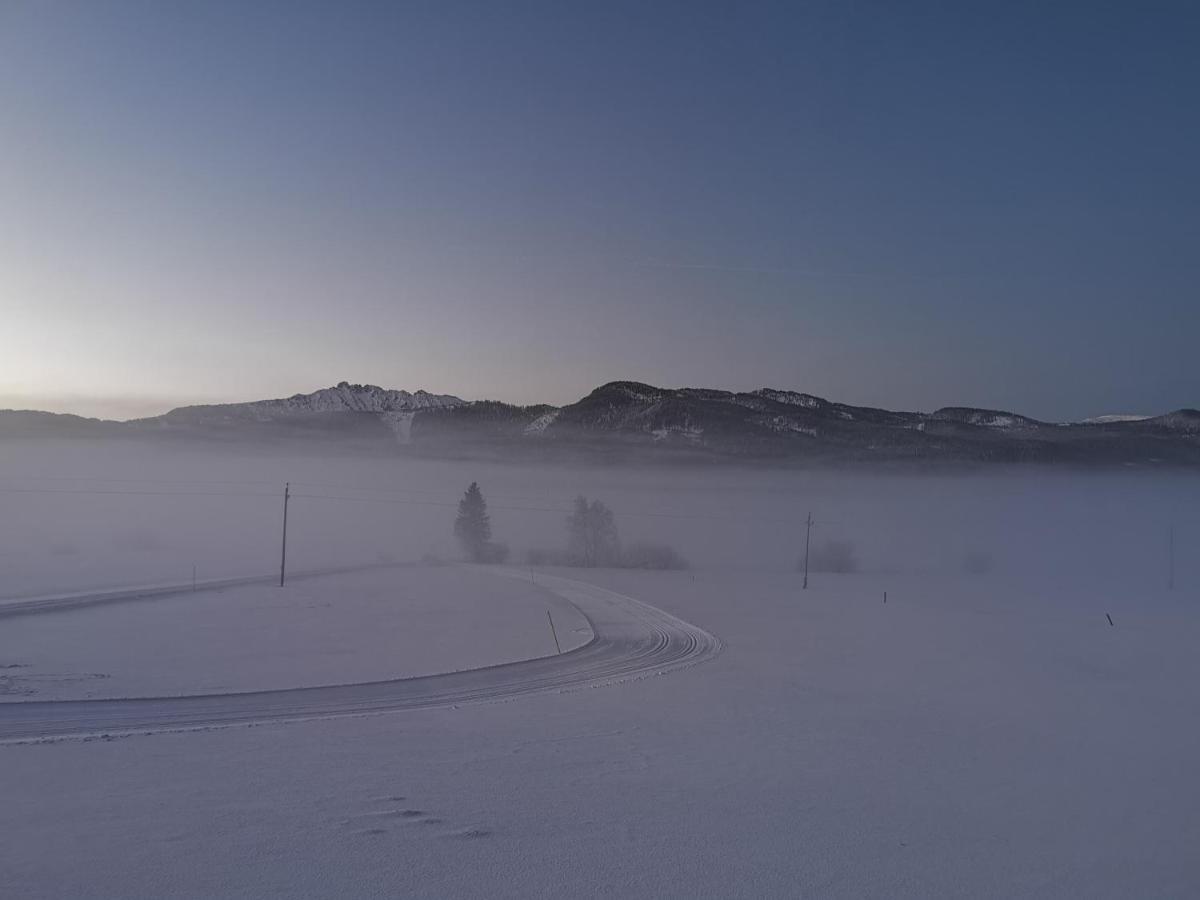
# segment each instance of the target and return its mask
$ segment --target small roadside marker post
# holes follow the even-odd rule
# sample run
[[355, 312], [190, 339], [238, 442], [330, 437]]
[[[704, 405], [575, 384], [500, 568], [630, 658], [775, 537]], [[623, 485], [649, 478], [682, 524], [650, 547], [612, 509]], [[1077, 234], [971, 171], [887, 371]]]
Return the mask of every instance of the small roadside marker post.
[[549, 608], [546, 612], [556, 647], [556, 652], [558, 655], [562, 653], [553, 620]]
[[1106, 613], [1106, 617], [1110, 626], [1115, 627], [1113, 621], [1111, 617], [1111, 615]]

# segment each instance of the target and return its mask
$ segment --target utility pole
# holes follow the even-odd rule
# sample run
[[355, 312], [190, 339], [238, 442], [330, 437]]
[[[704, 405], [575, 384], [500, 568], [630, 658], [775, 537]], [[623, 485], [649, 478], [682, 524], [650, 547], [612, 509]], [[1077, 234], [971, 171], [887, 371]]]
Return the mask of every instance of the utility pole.
[[809, 511], [806, 522], [806, 534], [805, 557], [803, 584], [802, 589], [807, 589], [808, 583], [809, 561], [809, 556], [811, 533], [811, 529], [813, 524], [812, 513]]
[[283, 508], [283, 525], [280, 576], [280, 587], [283, 587], [285, 582], [286, 564], [287, 528], [287, 523], [288, 503], [290, 495], [290, 483], [285, 483], [285, 488]]

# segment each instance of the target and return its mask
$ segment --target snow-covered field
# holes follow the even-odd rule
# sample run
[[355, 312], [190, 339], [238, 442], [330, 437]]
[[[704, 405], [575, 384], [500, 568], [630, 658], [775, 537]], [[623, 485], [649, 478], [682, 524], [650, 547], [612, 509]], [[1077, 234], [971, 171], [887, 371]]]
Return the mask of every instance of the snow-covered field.
[[[452, 500], [474, 476], [492, 501], [497, 535], [519, 549], [551, 543], [562, 526], [553, 504], [581, 489], [612, 504], [624, 534], [673, 542], [695, 565], [689, 572], [471, 569], [418, 565], [155, 599], [0, 620], [0, 664], [23, 660], [40, 672], [99, 671], [112, 677], [8, 698], [157, 695], [334, 684], [422, 674], [551, 654], [544, 610], [566, 621], [570, 599], [596, 617], [600, 640], [555, 660], [501, 667], [501, 677], [537, 690], [465, 694], [476, 701], [311, 718], [214, 727], [198, 718], [191, 730], [0, 745], [0, 894], [17, 897], [635, 896], [666, 897], [1195, 896], [1200, 890], [1200, 692], [1200, 583], [1195, 562], [1197, 479], [1181, 475], [889, 477], [792, 473], [542, 471], [428, 463], [407, 486], [411, 497]], [[4, 596], [92, 586], [161, 580], [202, 547], [211, 575], [269, 572], [273, 539], [255, 545], [257, 498], [209, 498], [201, 521], [176, 515], [168, 497], [22, 494], [21, 516], [7, 519]], [[452, 508], [312, 503], [297, 529], [297, 554], [309, 565], [375, 561], [386, 545], [401, 560], [454, 552], [446, 536]], [[852, 541], [860, 563], [854, 574], [812, 573], [806, 592], [794, 567], [804, 535], [787, 522], [814, 508], [816, 535]], [[719, 638], [721, 647], [656, 662], [690, 628]], [[392, 483], [374, 463], [323, 480]], [[41, 554], [34, 534], [68, 534], [72, 554]], [[0, 705], [0, 734], [25, 730], [11, 702]], [[135, 707], [72, 705], [71, 717], [94, 711], [138, 717]], [[157, 550], [112, 538], [141, 528], [157, 537]], [[563, 673], [586, 657], [605, 677], [568, 679]], [[1175, 542], [1175, 586], [1168, 591], [1168, 528]], [[31, 484], [29, 460], [0, 474]], [[56, 531], [56, 503], [78, 512]]]
[[1196, 714], [1198, 619], [1192, 610], [1164, 603], [1145, 615], [1122, 614], [1112, 628], [1103, 617], [1005, 610], [988, 597], [964, 593], [958, 611], [947, 610], [953, 584], [931, 597], [922, 585], [894, 579], [886, 607], [874, 578], [825, 577], [803, 594], [792, 575], [593, 572], [589, 580], [641, 597], [723, 636], [726, 651], [701, 665], [665, 676], [508, 702], [366, 717], [98, 741], [3, 747], [3, 867], [13, 896], [709, 896], [1188, 896], [1200, 878], [1196, 854], [1200, 718]]
[[282, 589], [276, 584], [231, 587], [0, 620], [0, 701], [136, 697], [265, 690], [390, 679], [481, 667], [555, 653], [555, 643], [546, 615], [551, 610], [563, 649], [570, 649], [591, 638], [588, 624], [571, 605], [526, 580], [501, 579], [464, 567], [398, 566], [355, 573], [294, 579]]

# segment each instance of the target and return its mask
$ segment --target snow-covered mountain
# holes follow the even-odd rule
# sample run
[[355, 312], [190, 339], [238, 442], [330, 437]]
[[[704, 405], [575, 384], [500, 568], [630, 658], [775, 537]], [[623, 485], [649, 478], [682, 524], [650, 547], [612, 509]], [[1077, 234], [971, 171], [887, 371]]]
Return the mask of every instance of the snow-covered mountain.
[[230, 427], [249, 422], [266, 423], [301, 420], [317, 415], [350, 413], [371, 414], [386, 426], [401, 443], [408, 443], [413, 416], [420, 410], [441, 409], [462, 405], [465, 401], [452, 395], [439, 395], [420, 390], [413, 392], [385, 389], [374, 385], [352, 384], [344, 381], [335, 386], [285, 398], [227, 404], [189, 406], [175, 409], [161, 416], [135, 421], [138, 426], [174, 428]]
[[767, 388], [743, 393], [704, 388], [664, 388], [623, 380], [602, 385], [578, 401], [562, 407], [517, 405], [347, 383], [285, 398], [228, 404], [181, 407], [161, 416], [118, 424], [40, 413], [0, 411], [0, 438], [26, 436], [168, 438], [208, 441], [279, 444], [318, 441], [379, 452], [403, 452], [435, 456], [474, 457], [573, 458], [617, 462], [633, 459], [760, 460], [783, 462], [1026, 462], [1139, 465], [1181, 464], [1200, 467], [1200, 411], [1184, 409], [1156, 417], [1103, 417], [1080, 423], [1050, 424], [1008, 411], [948, 406], [930, 413], [894, 411], [843, 404], [796, 391]]
[[807, 393], [767, 388], [745, 393], [699, 388], [666, 389], [635, 382], [613, 382], [562, 408], [469, 404], [419, 414], [414, 421], [414, 444], [428, 452], [459, 452], [466, 445], [537, 455], [571, 454], [614, 461], [650, 453], [657, 456], [674, 451], [676, 458], [741, 459], [811, 462], [879, 461], [1044, 462], [1087, 464], [1200, 464], [1200, 412], [1185, 410], [1146, 420], [1061, 425], [1048, 423], [1007, 411], [966, 407], [945, 407], [930, 413], [894, 411], [836, 403]]
[[1109, 424], [1125, 422], [1133, 422], [1144, 421], [1152, 417], [1144, 415], [1122, 414], [1108, 414], [1099, 416], [1091, 417], [1083, 420], [1078, 424]]
[[933, 412], [933, 418], [945, 421], [953, 421], [976, 426], [995, 429], [1040, 428], [1046, 423], [1006, 411], [960, 407], [945, 407]]

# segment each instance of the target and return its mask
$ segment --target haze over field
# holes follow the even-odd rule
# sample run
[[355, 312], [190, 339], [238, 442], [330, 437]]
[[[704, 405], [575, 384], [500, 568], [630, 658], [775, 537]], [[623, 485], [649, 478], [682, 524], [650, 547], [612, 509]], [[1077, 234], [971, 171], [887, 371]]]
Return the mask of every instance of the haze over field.
[[11, 445], [0, 468], [0, 490], [7, 512], [0, 527], [5, 573], [3, 597], [190, 579], [193, 564], [205, 578], [268, 573], [278, 562], [284, 481], [290, 482], [289, 560], [298, 569], [381, 562], [416, 562], [430, 555], [449, 562], [461, 554], [451, 529], [460, 494], [472, 480], [483, 486], [497, 537], [512, 545], [514, 563], [532, 549], [560, 546], [574, 496], [598, 497], [614, 510], [623, 539], [669, 542], [697, 566], [793, 571], [803, 553], [805, 516], [815, 514], [816, 538], [851, 541], [863, 572], [963, 576], [975, 557], [986, 557], [986, 575], [1157, 591], [1167, 585], [1168, 537], [1176, 529], [1178, 578], [1196, 566], [1188, 542], [1195, 534], [1200, 475], [1194, 473], [1080, 472], [1012, 467], [933, 474], [784, 469], [587, 467], [349, 456], [296, 456], [122, 443], [26, 442]]

